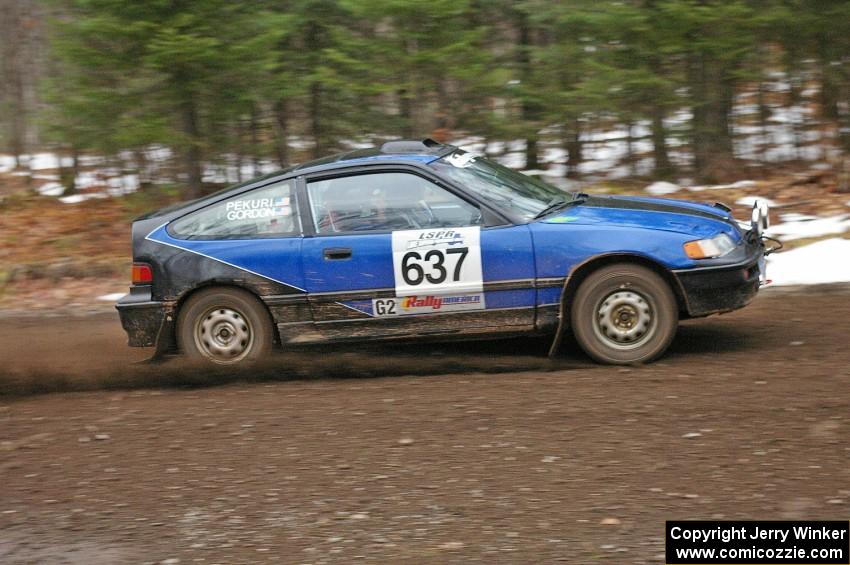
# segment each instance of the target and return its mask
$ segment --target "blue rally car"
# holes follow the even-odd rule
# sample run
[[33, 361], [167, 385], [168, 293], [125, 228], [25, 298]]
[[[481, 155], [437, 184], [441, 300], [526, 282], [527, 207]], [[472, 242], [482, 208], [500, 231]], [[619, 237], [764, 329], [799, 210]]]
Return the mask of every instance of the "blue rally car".
[[563, 191], [463, 150], [428, 140], [388, 142], [379, 148], [355, 151], [303, 164], [136, 220], [133, 225], [133, 285], [117, 306], [131, 346], [156, 346], [158, 354], [179, 350], [188, 357], [220, 364], [248, 364], [286, 344], [387, 339], [463, 339], [524, 334], [555, 335], [552, 352], [569, 329], [583, 350], [598, 362], [618, 364], [649, 362], [662, 354], [673, 339], [679, 320], [738, 309], [752, 300], [765, 276], [763, 230], [767, 225], [767, 208], [757, 205], [748, 223], [735, 221], [726, 206], [649, 198], [598, 196]]

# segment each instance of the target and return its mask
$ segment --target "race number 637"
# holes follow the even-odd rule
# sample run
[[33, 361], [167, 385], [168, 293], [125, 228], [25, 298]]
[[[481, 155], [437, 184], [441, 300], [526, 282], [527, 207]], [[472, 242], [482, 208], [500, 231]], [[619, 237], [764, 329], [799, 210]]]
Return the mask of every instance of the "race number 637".
[[402, 261], [402, 274], [404, 281], [407, 285], [414, 286], [420, 285], [425, 280], [433, 284], [440, 284], [446, 282], [449, 276], [449, 272], [446, 266], [446, 257], [456, 256], [450, 282], [456, 282], [461, 280], [462, 267], [465, 259], [469, 253], [469, 249], [465, 247], [445, 249], [433, 249], [423, 255], [416, 251], [410, 251], [404, 254]]
[[396, 296], [430, 293], [435, 294], [481, 292], [483, 287], [480, 246], [480, 230], [477, 226], [465, 228], [448, 228], [433, 230], [409, 230], [393, 232], [392, 237], [394, 271]]

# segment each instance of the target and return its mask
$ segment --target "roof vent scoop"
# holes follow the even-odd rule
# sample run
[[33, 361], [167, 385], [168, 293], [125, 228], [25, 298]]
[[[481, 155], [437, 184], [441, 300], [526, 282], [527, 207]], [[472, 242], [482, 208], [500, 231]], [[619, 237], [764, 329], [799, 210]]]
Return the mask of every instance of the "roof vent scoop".
[[409, 153], [432, 153], [436, 150], [444, 146], [431, 138], [426, 138], [422, 140], [403, 140], [391, 141], [384, 143], [381, 147], [381, 152], [386, 154]]

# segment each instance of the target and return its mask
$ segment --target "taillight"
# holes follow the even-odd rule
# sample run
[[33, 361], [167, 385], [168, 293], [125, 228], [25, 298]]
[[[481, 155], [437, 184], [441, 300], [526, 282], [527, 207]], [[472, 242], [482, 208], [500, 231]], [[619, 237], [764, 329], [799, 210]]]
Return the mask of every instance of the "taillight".
[[132, 284], [143, 284], [152, 282], [153, 278], [153, 274], [151, 266], [145, 263], [134, 263], [132, 266]]

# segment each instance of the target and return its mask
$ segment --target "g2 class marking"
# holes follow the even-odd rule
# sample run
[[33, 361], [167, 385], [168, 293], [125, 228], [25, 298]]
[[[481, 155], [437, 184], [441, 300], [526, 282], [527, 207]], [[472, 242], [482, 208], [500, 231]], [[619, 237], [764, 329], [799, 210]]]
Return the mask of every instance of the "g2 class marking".
[[418, 295], [395, 298], [373, 299], [372, 304], [373, 316], [377, 317], [400, 316], [409, 315], [485, 309], [484, 294], [467, 294], [469, 295], [446, 296], [424, 295]]

